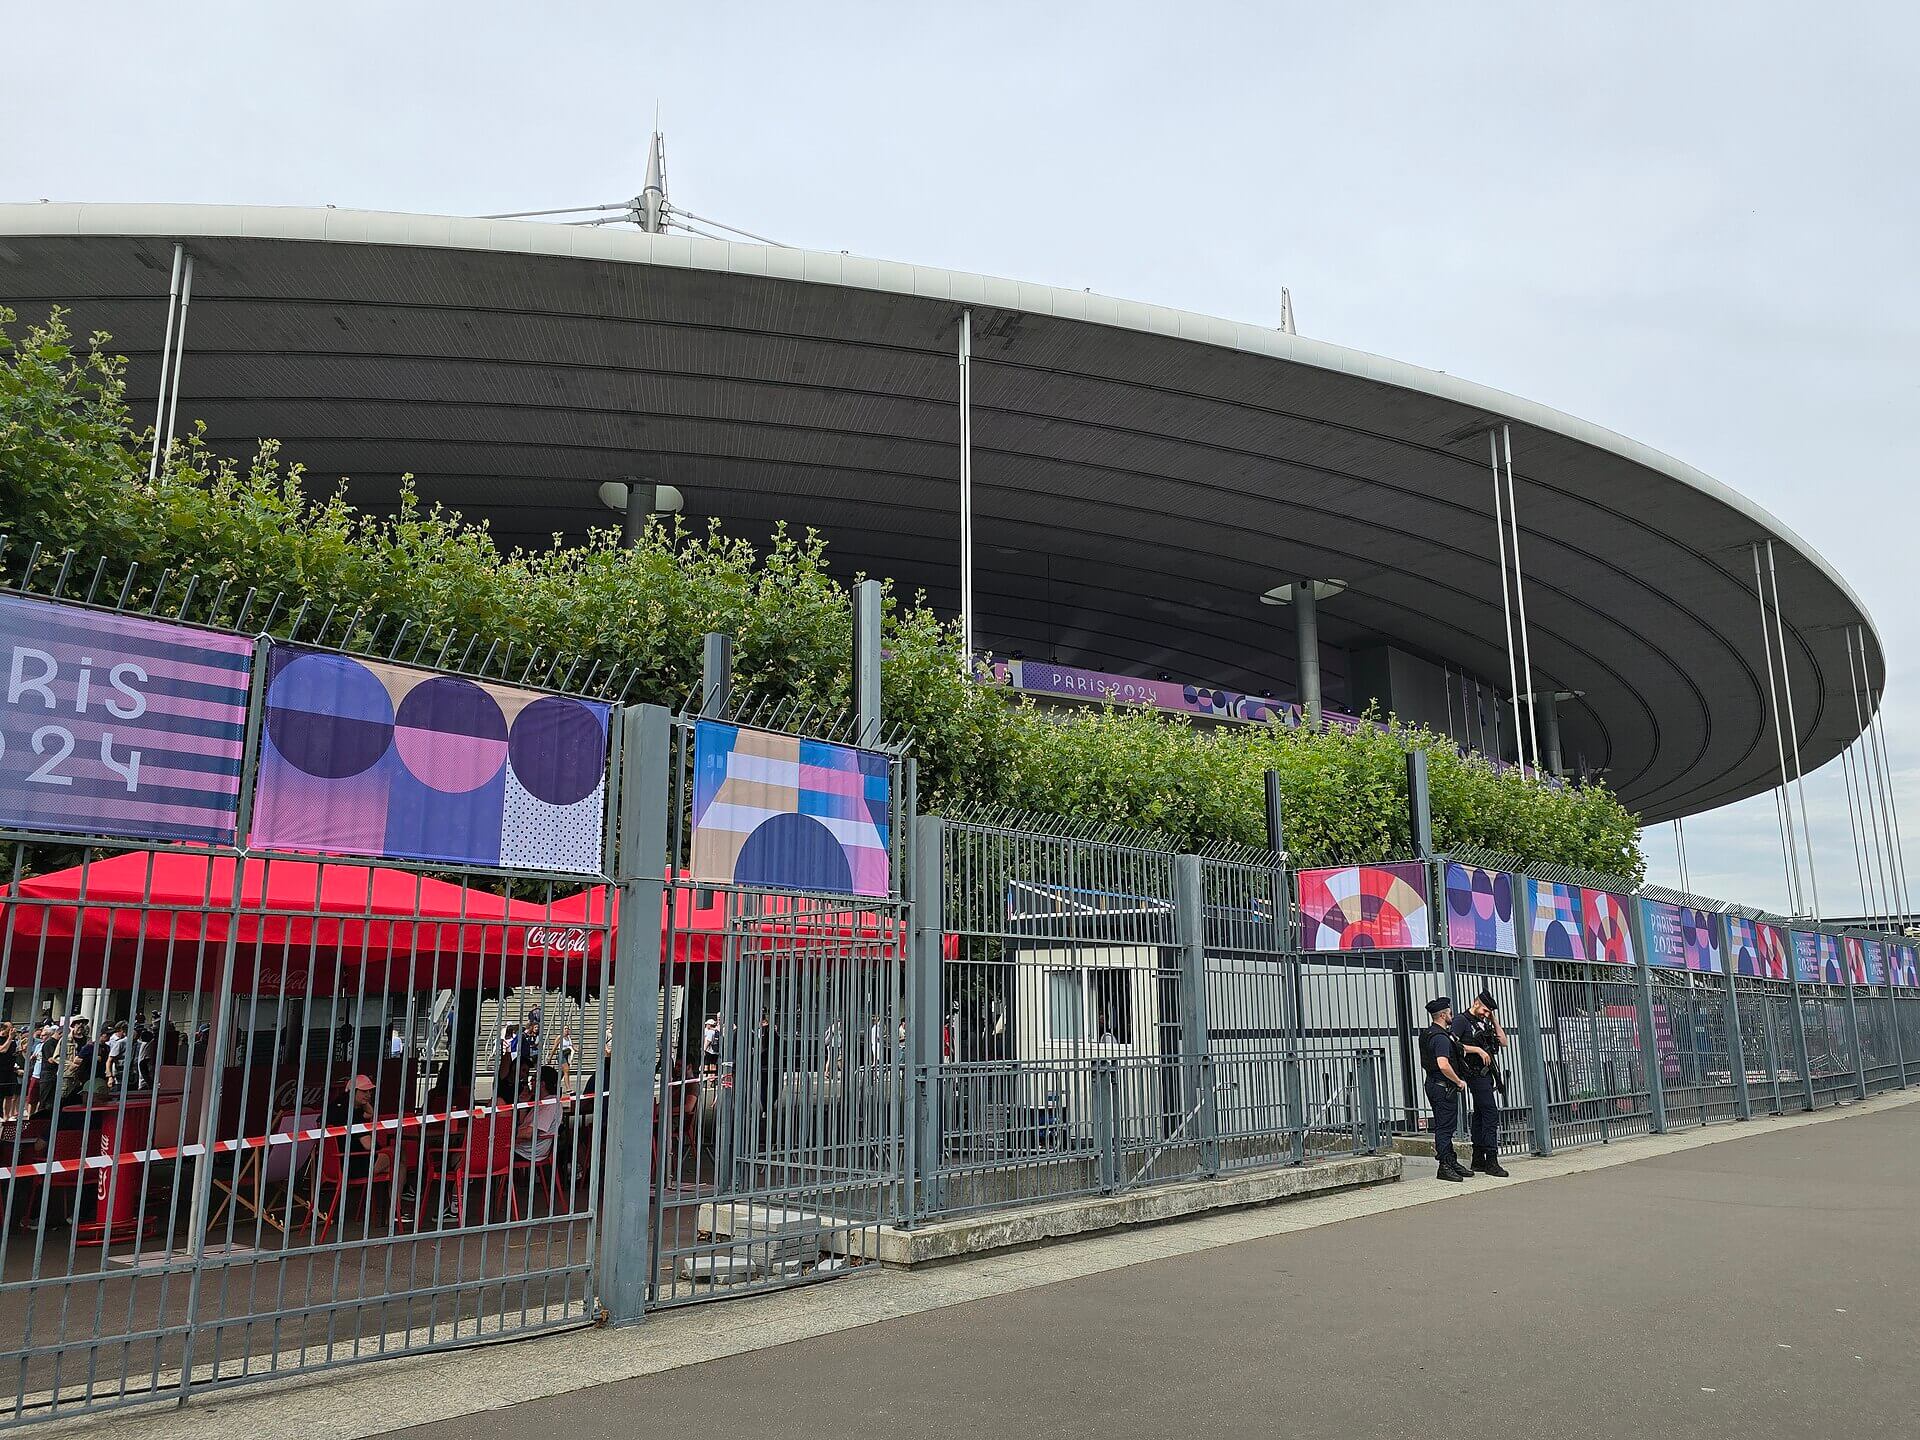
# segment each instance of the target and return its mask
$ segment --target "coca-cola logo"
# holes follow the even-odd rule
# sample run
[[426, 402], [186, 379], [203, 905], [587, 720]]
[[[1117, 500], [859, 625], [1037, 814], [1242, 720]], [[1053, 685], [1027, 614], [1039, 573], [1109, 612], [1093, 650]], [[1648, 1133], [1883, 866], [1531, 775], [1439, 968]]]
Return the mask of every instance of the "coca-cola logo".
[[588, 931], [582, 927], [552, 927], [539, 926], [528, 928], [526, 940], [528, 949], [541, 949], [560, 954], [585, 955], [588, 949]]

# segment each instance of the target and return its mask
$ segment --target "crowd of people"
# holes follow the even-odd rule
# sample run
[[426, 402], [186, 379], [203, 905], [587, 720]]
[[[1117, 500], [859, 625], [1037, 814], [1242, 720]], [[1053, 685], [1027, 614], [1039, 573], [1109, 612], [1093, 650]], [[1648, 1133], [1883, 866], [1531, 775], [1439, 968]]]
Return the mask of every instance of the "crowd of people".
[[58, 1016], [47, 1014], [31, 1024], [0, 1021], [0, 1122], [43, 1113], [54, 1106], [93, 1094], [152, 1089], [159, 1065], [198, 1063], [204, 1059], [211, 1028], [203, 1023], [193, 1037], [155, 1010], [101, 1026], [96, 1034], [94, 1022], [84, 1015]]

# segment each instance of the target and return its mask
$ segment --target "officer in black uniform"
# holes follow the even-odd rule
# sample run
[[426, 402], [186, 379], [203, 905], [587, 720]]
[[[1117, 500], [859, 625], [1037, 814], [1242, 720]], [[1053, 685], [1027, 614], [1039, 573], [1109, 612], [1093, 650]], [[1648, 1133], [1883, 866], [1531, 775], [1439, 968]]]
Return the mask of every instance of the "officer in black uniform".
[[1469, 1175], [1458, 1164], [1453, 1142], [1458, 1115], [1458, 1095], [1465, 1085], [1454, 1065], [1457, 1048], [1451, 1029], [1452, 1003], [1450, 997], [1440, 995], [1427, 1003], [1431, 1023], [1419, 1035], [1419, 1052], [1425, 1079], [1425, 1089], [1432, 1111], [1431, 1125], [1438, 1168], [1437, 1179], [1458, 1183]]
[[1495, 1081], [1497, 1054], [1506, 1046], [1506, 1035], [1497, 1018], [1497, 1004], [1489, 992], [1483, 988], [1465, 1013], [1454, 1018], [1451, 1025], [1459, 1068], [1471, 1097], [1472, 1172], [1507, 1178], [1507, 1174], [1498, 1159], [1499, 1101]]

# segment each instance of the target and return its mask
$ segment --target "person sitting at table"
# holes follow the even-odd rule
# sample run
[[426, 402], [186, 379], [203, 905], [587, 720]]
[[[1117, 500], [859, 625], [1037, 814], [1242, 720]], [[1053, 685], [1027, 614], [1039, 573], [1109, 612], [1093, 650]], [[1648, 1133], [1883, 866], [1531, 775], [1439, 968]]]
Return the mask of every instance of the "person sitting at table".
[[514, 1151], [516, 1158], [537, 1163], [544, 1161], [551, 1155], [563, 1112], [559, 1096], [560, 1082], [557, 1070], [551, 1064], [538, 1068], [528, 1094], [532, 1105], [521, 1113], [516, 1125]]
[[[372, 1125], [376, 1119], [373, 1102], [375, 1089], [373, 1081], [364, 1073], [356, 1073], [348, 1083], [330, 1097], [324, 1115], [323, 1123], [328, 1126]], [[379, 1146], [377, 1133], [370, 1130], [344, 1137], [344, 1173], [348, 1179], [384, 1177], [391, 1171], [393, 1158], [390, 1150]]]

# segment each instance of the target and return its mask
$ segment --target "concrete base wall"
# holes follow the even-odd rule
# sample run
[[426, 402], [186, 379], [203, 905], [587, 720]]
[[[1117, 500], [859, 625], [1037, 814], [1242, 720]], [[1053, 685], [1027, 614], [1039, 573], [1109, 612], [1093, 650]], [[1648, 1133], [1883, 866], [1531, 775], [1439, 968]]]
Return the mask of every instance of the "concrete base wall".
[[911, 1268], [993, 1251], [1019, 1248], [1108, 1229], [1161, 1223], [1200, 1213], [1262, 1205], [1334, 1191], [1400, 1180], [1404, 1158], [1397, 1154], [1336, 1158], [1301, 1166], [1263, 1170], [1211, 1180], [1151, 1187], [1111, 1196], [1093, 1196], [935, 1222], [909, 1230], [888, 1226], [851, 1235], [863, 1257], [897, 1267]]

